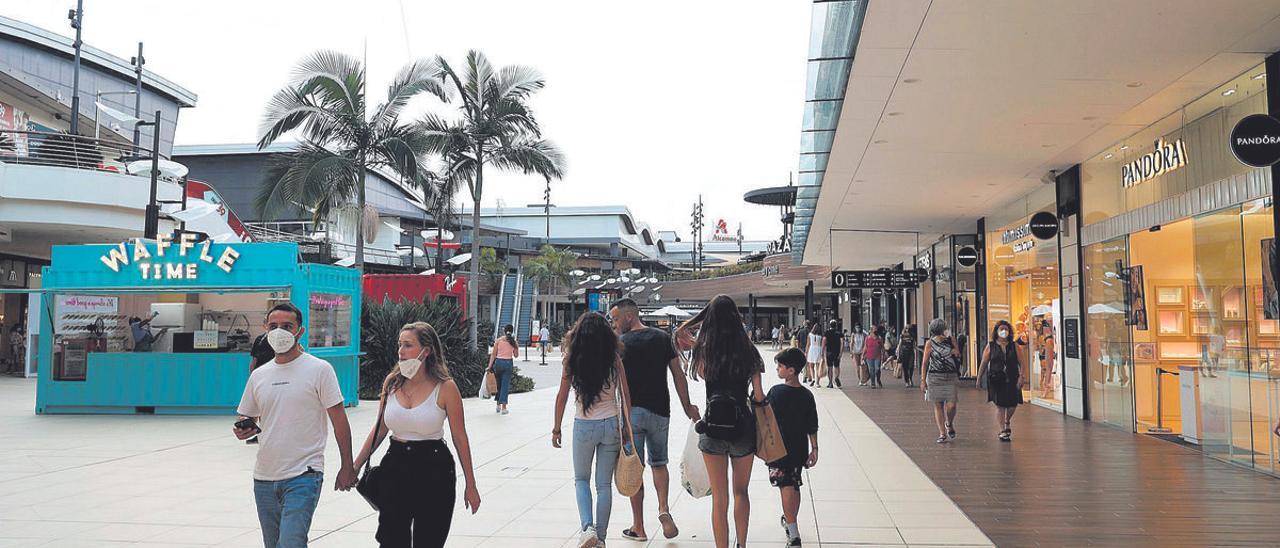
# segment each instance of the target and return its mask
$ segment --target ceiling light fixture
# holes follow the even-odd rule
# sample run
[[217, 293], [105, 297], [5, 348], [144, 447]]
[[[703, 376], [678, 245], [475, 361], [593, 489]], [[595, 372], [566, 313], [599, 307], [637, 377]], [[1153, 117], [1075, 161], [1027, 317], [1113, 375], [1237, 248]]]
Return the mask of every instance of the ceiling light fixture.
[[1222, 92], [1222, 96], [1227, 97], [1225, 96], [1230, 96], [1236, 93], [1236, 89], [1235, 88], [1231, 88], [1226, 90]]
[[886, 140], [881, 139], [880, 140], [876, 140], [875, 139], [874, 144], [885, 144], [889, 142]]
[[886, 114], [892, 117], [899, 116], [903, 113], [901, 112], [890, 112]]
[[1114, 157], [1114, 154], [1110, 153], [1106, 153], [1108, 154], [1104, 155], [1104, 159], [1110, 159]]
[[1252, 80], [1260, 80], [1264, 78], [1265, 78], [1265, 71], [1264, 73], [1260, 73], [1252, 77]]
[[1142, 86], [1144, 84], [1141, 82], [1133, 82], [1126, 84], [1127, 87], [1132, 88], [1137, 88]]
[[908, 78], [901, 81], [904, 83], [910, 84], [917, 83], [920, 81], [918, 78]]
[[1118, 149], [1122, 151], [1130, 149], [1129, 148], [1129, 146], [1127, 145], [1123, 145]]
[[1097, 118], [1097, 116], [1085, 116], [1081, 119], [1085, 121], [1090, 121], [1098, 119]]

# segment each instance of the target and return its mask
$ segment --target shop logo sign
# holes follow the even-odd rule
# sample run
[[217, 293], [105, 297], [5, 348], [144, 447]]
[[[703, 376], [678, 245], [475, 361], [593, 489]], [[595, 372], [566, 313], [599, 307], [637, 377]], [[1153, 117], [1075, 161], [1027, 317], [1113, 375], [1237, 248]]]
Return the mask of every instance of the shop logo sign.
[[1171, 143], [1162, 138], [1154, 142], [1154, 149], [1151, 153], [1145, 154], [1132, 162], [1121, 165], [1123, 187], [1128, 188], [1151, 179], [1164, 175], [1185, 166], [1188, 158], [1183, 140], [1179, 139]]
[[1241, 163], [1253, 167], [1267, 167], [1280, 162], [1280, 121], [1275, 117], [1265, 114], [1254, 114], [1241, 119], [1233, 129], [1230, 138], [1231, 149], [1234, 155]]
[[[139, 272], [142, 280], [194, 280], [198, 278], [200, 262], [211, 264], [229, 274], [241, 254], [230, 246], [225, 247], [217, 261], [210, 253], [212, 241], [207, 239], [197, 248], [197, 235], [193, 233], [181, 232], [176, 239], [167, 234], [159, 235], [156, 241], [156, 250], [154, 258], [174, 257], [172, 247], [177, 247], [178, 262], [152, 262], [153, 257], [142, 238], [133, 238], [132, 254], [128, 249], [127, 242], [123, 242], [100, 257], [100, 261], [109, 269], [118, 273], [132, 261]], [[185, 259], [189, 252], [194, 256], [190, 259]]]

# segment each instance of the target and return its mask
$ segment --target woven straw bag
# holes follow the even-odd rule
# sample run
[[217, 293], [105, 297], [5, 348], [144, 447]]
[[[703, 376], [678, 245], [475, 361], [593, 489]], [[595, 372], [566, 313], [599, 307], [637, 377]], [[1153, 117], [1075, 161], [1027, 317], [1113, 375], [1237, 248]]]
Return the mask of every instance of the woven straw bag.
[[[614, 480], [617, 491], [623, 496], [630, 497], [638, 493], [643, 486], [644, 465], [638, 454], [628, 415], [622, 407], [623, 398], [619, 392], [618, 402], [619, 408], [618, 423], [620, 444], [618, 458], [615, 468]], [[623, 440], [630, 440], [630, 453]], [[624, 422], [626, 435], [624, 438]]]

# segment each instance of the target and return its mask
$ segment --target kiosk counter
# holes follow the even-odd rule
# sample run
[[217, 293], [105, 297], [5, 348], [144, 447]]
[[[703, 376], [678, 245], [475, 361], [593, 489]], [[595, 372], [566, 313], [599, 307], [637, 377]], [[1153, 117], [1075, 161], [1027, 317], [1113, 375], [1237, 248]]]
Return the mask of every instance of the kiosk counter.
[[51, 265], [44, 268], [39, 303], [42, 334], [38, 350], [42, 366], [38, 373], [36, 412], [40, 414], [234, 414], [250, 372], [252, 342], [263, 333], [264, 312], [279, 302], [291, 302], [302, 311], [305, 330], [301, 338], [306, 351], [333, 364], [347, 406], [357, 405], [361, 294], [359, 273], [355, 269], [299, 262], [298, 245], [291, 243], [213, 243], [190, 233], [176, 233], [153, 241], [137, 239], [115, 245], [54, 246]]

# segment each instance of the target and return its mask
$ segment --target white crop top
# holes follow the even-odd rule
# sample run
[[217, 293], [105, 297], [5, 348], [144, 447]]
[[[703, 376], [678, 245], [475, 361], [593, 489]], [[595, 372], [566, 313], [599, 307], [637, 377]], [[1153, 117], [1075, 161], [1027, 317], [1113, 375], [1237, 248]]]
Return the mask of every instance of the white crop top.
[[618, 412], [618, 404], [616, 394], [617, 387], [613, 384], [608, 384], [602, 388], [600, 393], [589, 409], [584, 410], [580, 401], [579, 402], [575, 396], [576, 408], [575, 418], [587, 420], [601, 420], [612, 417], [617, 416]]
[[405, 441], [439, 440], [443, 438], [444, 422], [447, 416], [446, 411], [438, 405], [438, 396], [443, 382], [438, 382], [432, 393], [425, 401], [410, 409], [403, 408], [395, 394], [389, 394], [384, 414], [384, 421], [394, 440]]

